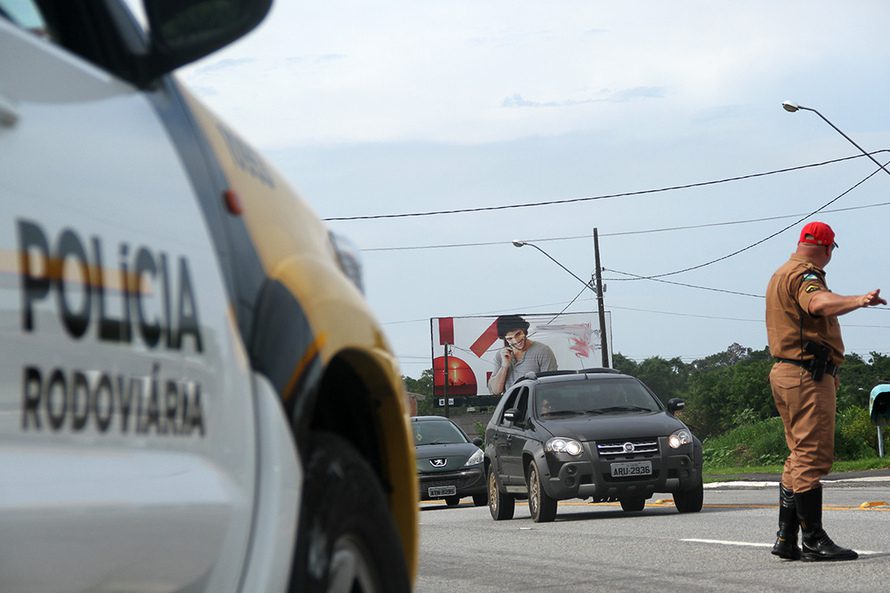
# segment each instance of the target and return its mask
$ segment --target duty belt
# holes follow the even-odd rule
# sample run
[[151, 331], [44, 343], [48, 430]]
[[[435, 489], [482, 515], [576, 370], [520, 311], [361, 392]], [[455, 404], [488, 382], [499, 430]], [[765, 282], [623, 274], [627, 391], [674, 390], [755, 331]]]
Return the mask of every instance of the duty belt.
[[[813, 370], [814, 359], [800, 360], [775, 357], [775, 361], [792, 364], [803, 368], [808, 371], [812, 372]], [[825, 363], [824, 373], [837, 377], [839, 370], [839, 366], [827, 360]]]

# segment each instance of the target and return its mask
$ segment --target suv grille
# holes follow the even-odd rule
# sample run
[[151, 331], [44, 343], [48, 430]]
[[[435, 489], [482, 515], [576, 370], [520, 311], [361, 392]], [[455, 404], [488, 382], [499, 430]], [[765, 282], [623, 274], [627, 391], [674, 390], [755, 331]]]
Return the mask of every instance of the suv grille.
[[597, 442], [597, 451], [600, 457], [606, 459], [615, 459], [620, 458], [627, 459], [648, 458], [657, 455], [659, 451], [658, 442], [656, 438], [640, 438], [636, 439], [627, 439]]

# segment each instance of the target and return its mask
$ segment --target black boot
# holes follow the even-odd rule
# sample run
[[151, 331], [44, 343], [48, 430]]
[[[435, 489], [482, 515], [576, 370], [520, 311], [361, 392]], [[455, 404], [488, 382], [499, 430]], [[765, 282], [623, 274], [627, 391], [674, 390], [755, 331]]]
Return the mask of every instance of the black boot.
[[784, 559], [791, 560], [799, 560], [801, 556], [801, 549], [798, 545], [799, 520], [797, 515], [794, 494], [792, 490], [785, 488], [780, 482], [779, 489], [780, 496], [779, 515], [779, 528], [776, 541], [772, 549], [771, 553]]
[[817, 488], [801, 493], [794, 493], [796, 509], [802, 530], [802, 561], [830, 561], [853, 560], [858, 559], [858, 554], [853, 550], [837, 546], [830, 538], [822, 527], [822, 487]]

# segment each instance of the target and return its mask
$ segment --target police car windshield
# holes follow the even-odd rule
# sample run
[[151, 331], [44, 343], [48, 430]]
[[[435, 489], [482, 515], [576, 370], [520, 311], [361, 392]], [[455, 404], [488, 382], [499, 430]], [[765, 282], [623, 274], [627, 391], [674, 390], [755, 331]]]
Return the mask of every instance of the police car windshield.
[[535, 405], [539, 417], [546, 418], [563, 417], [586, 414], [594, 415], [616, 413], [647, 413], [660, 411], [661, 407], [657, 401], [639, 381], [633, 378], [617, 379], [607, 380], [566, 381], [539, 385], [536, 390]]

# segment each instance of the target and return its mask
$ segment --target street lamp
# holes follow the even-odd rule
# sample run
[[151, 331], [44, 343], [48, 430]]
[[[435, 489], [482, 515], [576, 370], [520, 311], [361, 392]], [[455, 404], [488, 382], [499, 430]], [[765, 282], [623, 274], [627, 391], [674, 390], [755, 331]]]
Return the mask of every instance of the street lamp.
[[890, 171], [882, 164], [878, 161], [869, 153], [860, 146], [824, 116], [816, 109], [803, 106], [790, 101], [786, 101], [781, 104], [785, 110], [792, 113], [802, 110], [813, 112], [840, 134], [883, 170], [890, 175]]
[[596, 241], [596, 230], [594, 233], [596, 253], [597, 267], [596, 275], [597, 281], [597, 288], [592, 287], [593, 281], [586, 282], [541, 248], [535, 244], [530, 242], [518, 240], [511, 241], [515, 247], [523, 247], [527, 245], [535, 248], [553, 262], [596, 294], [598, 305], [598, 311], [600, 330], [600, 343], [602, 359], [602, 364], [604, 368], [609, 368], [608, 349], [608, 344], [606, 332], [602, 285], [599, 273], [599, 261], [598, 244]]

